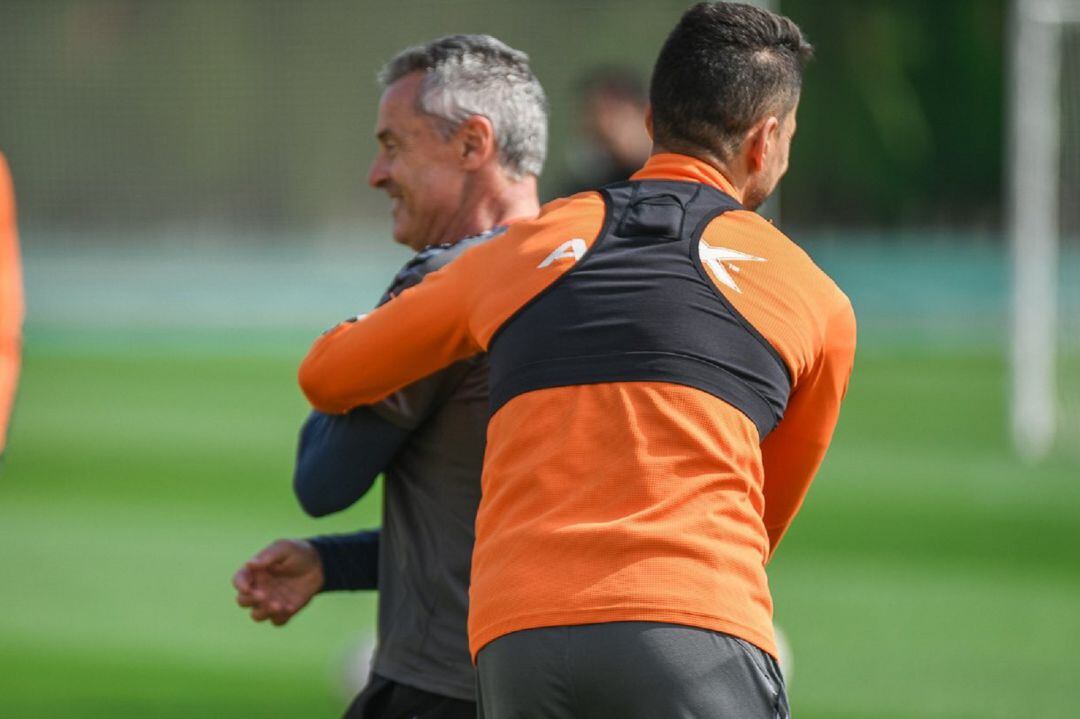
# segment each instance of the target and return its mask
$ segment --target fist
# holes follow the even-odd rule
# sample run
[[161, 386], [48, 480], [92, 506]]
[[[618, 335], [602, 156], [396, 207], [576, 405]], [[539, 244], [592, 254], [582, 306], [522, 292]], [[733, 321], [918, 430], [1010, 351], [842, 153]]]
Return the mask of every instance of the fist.
[[232, 583], [237, 592], [236, 601], [242, 607], [250, 610], [252, 618], [258, 622], [269, 620], [276, 626], [284, 625], [312, 599], [323, 587], [324, 579], [321, 561], [317, 552], [310, 542], [302, 540], [279, 539], [270, 544], [242, 565], [232, 578]]

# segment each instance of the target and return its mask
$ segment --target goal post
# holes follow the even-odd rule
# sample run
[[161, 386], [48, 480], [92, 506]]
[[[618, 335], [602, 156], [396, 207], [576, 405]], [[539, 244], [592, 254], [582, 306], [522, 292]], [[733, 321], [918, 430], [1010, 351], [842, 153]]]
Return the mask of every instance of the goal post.
[[1010, 420], [1013, 442], [1018, 452], [1028, 460], [1039, 460], [1053, 448], [1058, 422], [1059, 263], [1061, 202], [1062, 98], [1062, 42], [1065, 27], [1080, 21], [1080, 0], [1012, 0], [1010, 24], [1008, 195], [1008, 231], [1011, 249], [1012, 285], [1010, 354], [1011, 364]]

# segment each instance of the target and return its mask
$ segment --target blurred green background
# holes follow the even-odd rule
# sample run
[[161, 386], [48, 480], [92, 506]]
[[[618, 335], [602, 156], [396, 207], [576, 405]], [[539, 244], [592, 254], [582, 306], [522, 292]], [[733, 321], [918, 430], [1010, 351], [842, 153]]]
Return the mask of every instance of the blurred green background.
[[[28, 299], [24, 376], [0, 483], [0, 717], [335, 716], [361, 672], [353, 662], [374, 626], [372, 594], [323, 596], [284, 629], [255, 625], [234, 605], [228, 579], [239, 563], [274, 537], [341, 531], [378, 524], [378, 492], [342, 515], [315, 522], [301, 515], [288, 487], [296, 433], [307, 408], [295, 385], [295, 368], [314, 335], [338, 319], [371, 306], [407, 253], [389, 242], [383, 196], [365, 187], [380, 64], [403, 46], [452, 32], [489, 32], [528, 52], [551, 98], [553, 134], [543, 191], [558, 187], [579, 147], [575, 84], [583, 71], [600, 62], [627, 62], [644, 74], [686, 2], [450, 1], [446, 2], [5, 0], [0, 1], [0, 147], [10, 159], [19, 197]], [[860, 351], [837, 439], [807, 503], [771, 568], [778, 618], [794, 651], [793, 709], [801, 718], [1073, 717], [1080, 699], [1072, 640], [1080, 634], [1080, 414], [1067, 414], [1055, 455], [1032, 467], [1009, 450], [1006, 407], [1009, 256], [1002, 231], [1007, 4], [997, 0], [784, 0], [781, 8], [803, 26], [819, 51], [807, 77], [790, 174], [783, 186], [781, 225], [850, 293], [860, 320]], [[1080, 257], [1074, 199], [1064, 219], [1062, 391], [1080, 408], [1080, 364], [1072, 364], [1080, 313]], [[1071, 35], [1065, 84], [1067, 153], [1077, 153], [1080, 43]]]
[[[364, 188], [377, 100], [375, 71], [402, 47], [454, 32], [488, 32], [527, 52], [552, 104], [551, 145], [543, 186], [547, 198], [563, 185], [577, 129], [575, 87], [584, 71], [602, 62], [628, 65], [647, 77], [662, 41], [688, 3], [681, 0], [572, 1], [480, 0], [373, 2], [342, 0], [187, 0], [178, 3], [125, 0], [5, 0], [0, 6], [0, 138], [18, 177], [25, 226], [85, 230], [87, 225], [141, 233], [149, 226], [221, 222], [260, 229], [323, 228], [383, 215], [382, 197]], [[817, 60], [807, 75], [792, 166], [786, 185], [785, 221], [796, 225], [873, 226], [898, 222], [994, 230], [1000, 221], [1005, 2], [1001, 0], [784, 0], [782, 9], [800, 24], [817, 48]]]

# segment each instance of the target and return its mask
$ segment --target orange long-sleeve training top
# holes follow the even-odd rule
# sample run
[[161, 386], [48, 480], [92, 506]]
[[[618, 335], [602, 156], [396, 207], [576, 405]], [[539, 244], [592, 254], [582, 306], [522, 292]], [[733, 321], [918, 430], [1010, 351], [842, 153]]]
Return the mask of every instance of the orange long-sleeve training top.
[[9, 422], [16, 392], [21, 360], [21, 336], [24, 307], [20, 256], [17, 236], [13, 185], [5, 158], [0, 153], [0, 454], [5, 449]]
[[[649, 197], [614, 219], [611, 196], [592, 191], [547, 204], [537, 219], [517, 223], [503, 236], [473, 250], [371, 314], [332, 329], [317, 340], [300, 368], [300, 385], [316, 409], [339, 413], [376, 400], [456, 360], [489, 349], [495, 373], [506, 354], [557, 351], [507, 337], [550, 299], [562, 314], [531, 328], [590, 326], [583, 339], [632, 333], [627, 350], [612, 356], [623, 379], [603, 378], [603, 352], [590, 351], [511, 369], [526, 377], [539, 366], [565, 378], [568, 364], [589, 364], [590, 378], [577, 383], [532, 384], [499, 400], [489, 425], [471, 580], [469, 632], [473, 655], [501, 635], [522, 629], [614, 621], [661, 621], [727, 632], [775, 654], [766, 564], [795, 514], [830, 442], [855, 355], [855, 319], [849, 300], [800, 248], [759, 215], [734, 206], [690, 228], [678, 213], [695, 187], [736, 194], [722, 174], [704, 162], [678, 154], [658, 154], [635, 176], [624, 197], [649, 189]], [[652, 345], [670, 335], [701, 339], [696, 326], [682, 327], [680, 300], [669, 300], [668, 287], [702, 318], [721, 306], [731, 309], [704, 330], [723, 331], [757, 357], [751, 365], [732, 364]], [[670, 248], [664, 268], [634, 265], [637, 258]], [[733, 388], [730, 401], [711, 380]], [[663, 238], [640, 240], [642, 231]], [[553, 344], [542, 332], [535, 342]], [[644, 310], [634, 300], [649, 297]]]

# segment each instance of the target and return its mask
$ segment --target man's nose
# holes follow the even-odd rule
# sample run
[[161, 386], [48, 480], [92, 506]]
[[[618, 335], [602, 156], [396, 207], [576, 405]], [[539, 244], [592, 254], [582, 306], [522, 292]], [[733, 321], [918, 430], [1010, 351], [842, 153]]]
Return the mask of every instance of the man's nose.
[[369, 170], [368, 178], [368, 184], [373, 188], [380, 188], [389, 180], [389, 176], [384, 158], [380, 155], [374, 159]]

